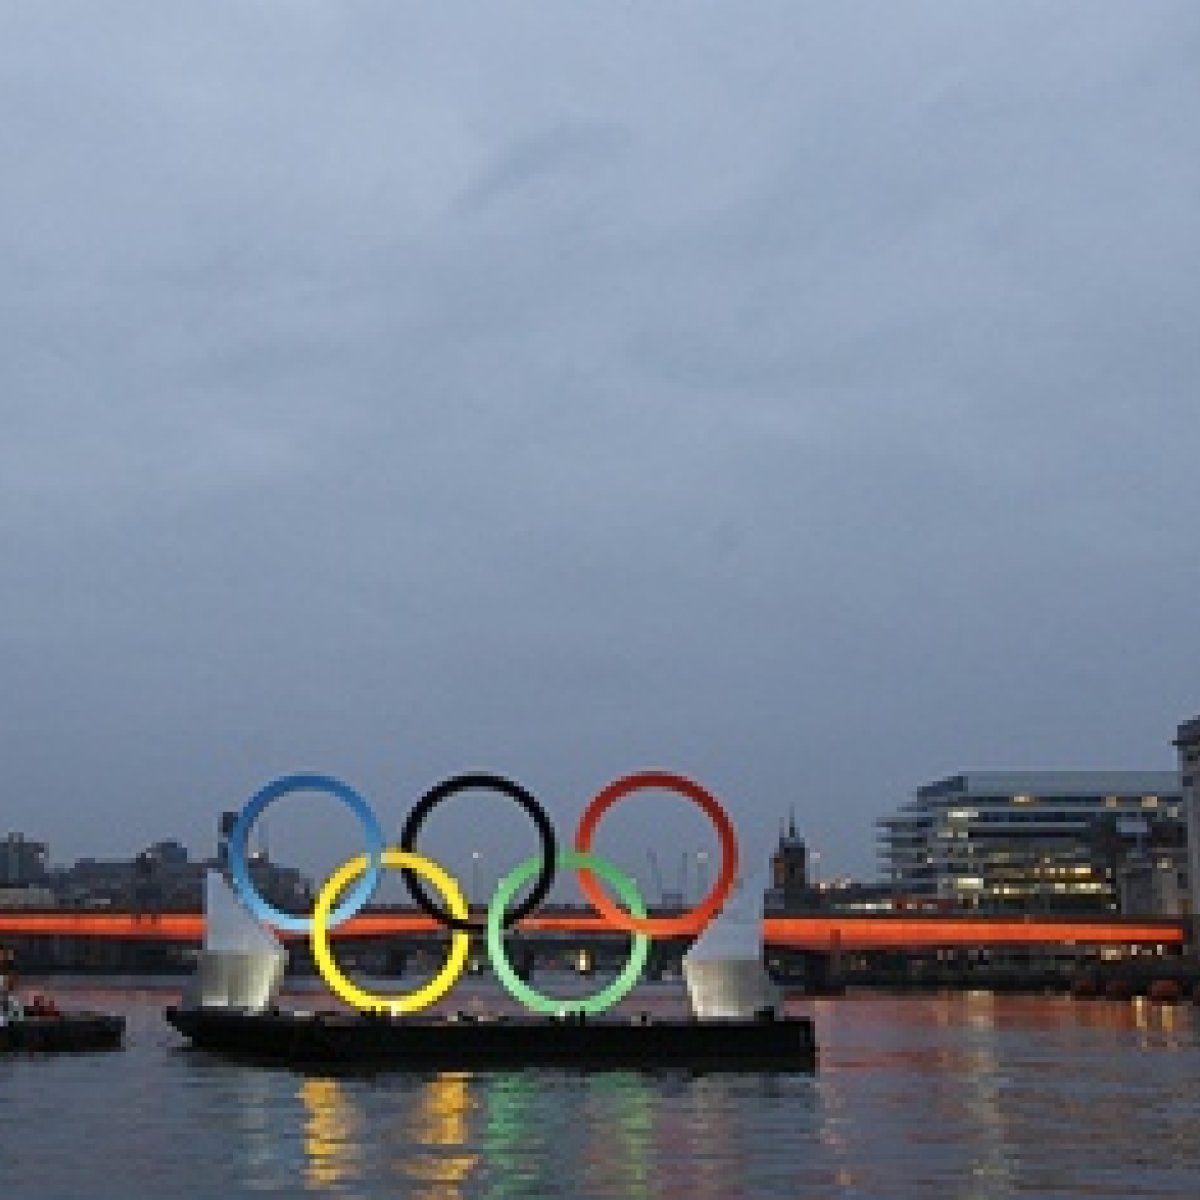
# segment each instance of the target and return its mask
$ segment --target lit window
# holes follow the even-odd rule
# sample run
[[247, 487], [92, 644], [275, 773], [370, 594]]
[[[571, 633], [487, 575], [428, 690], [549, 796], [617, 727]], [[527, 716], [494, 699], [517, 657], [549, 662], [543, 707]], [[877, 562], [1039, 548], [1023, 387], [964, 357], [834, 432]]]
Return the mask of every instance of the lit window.
[[1156, 808], [1159, 803], [1159, 797], [1152, 795], [1143, 797], [1141, 802], [1143, 807], [1148, 808]]

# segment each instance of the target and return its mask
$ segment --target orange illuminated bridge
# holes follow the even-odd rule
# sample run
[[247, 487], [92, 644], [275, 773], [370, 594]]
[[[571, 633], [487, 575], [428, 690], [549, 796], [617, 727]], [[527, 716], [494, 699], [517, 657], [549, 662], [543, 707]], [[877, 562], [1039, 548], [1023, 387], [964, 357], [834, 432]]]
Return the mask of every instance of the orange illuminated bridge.
[[[1097, 917], [1021, 917], [899, 913], [879, 915], [842, 914], [765, 918], [764, 935], [768, 944], [803, 949], [881, 950], [1016, 945], [1147, 945], [1180, 946], [1185, 942], [1184, 921], [1176, 919]], [[199, 942], [203, 935], [203, 916], [198, 913], [138, 913], [111, 911], [27, 910], [19, 912], [0, 912], [0, 935]], [[408, 911], [383, 910], [364, 913], [331, 930], [333, 938], [432, 934], [439, 928], [431, 918]], [[522, 932], [622, 936], [602, 918], [582, 911], [550, 910], [520, 922]]]

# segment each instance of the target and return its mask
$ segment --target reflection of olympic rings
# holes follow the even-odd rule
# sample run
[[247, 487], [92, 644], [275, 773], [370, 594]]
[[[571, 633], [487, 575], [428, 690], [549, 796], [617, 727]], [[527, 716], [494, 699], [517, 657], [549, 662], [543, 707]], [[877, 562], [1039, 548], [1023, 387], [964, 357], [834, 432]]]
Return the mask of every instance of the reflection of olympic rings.
[[[588, 803], [577, 831], [574, 850], [560, 853], [547, 814], [527, 790], [505, 777], [479, 772], [459, 775], [443, 781], [422, 796], [404, 824], [400, 847], [385, 847], [377, 818], [360, 795], [341, 781], [325, 775], [300, 774], [281, 777], [255, 794], [239, 814], [228, 843], [228, 861], [234, 889], [255, 917], [289, 932], [309, 932], [315, 963], [336, 995], [359, 1008], [396, 1014], [422, 1009], [444, 995], [462, 972], [469, 949], [469, 932], [485, 930], [489, 956], [499, 980], [514, 997], [536, 1012], [599, 1012], [618, 1002], [637, 981], [646, 961], [650, 937], [695, 934], [716, 914], [732, 888], [737, 868], [737, 847], [732, 825], [717, 799], [691, 779], [662, 771], [645, 771], [613, 781]], [[668, 790], [695, 802], [713, 821], [721, 843], [722, 865], [714, 886], [694, 910], [672, 917], [649, 918], [633, 880], [590, 850], [598, 821], [617, 800], [644, 789]], [[521, 980], [509, 965], [501, 931], [529, 914], [547, 895], [559, 862], [578, 869], [583, 892], [611, 927], [634, 934], [629, 961], [611, 985], [591, 997], [556, 1000], [540, 995]], [[274, 908], [258, 893], [249, 872], [247, 846], [252, 824], [269, 804], [293, 791], [326, 791], [350, 807], [364, 828], [368, 850], [339, 867], [321, 887], [312, 918], [297, 917]], [[414, 992], [389, 998], [362, 990], [345, 977], [331, 956], [329, 931], [365, 906], [384, 866], [400, 869], [418, 907], [452, 932], [449, 959], [434, 978]], [[459, 885], [440, 865], [415, 852], [415, 841], [423, 821], [437, 804], [462, 791], [476, 788], [499, 792], [517, 802], [535, 820], [543, 853], [523, 862], [500, 881], [483, 922], [472, 922]], [[432, 882], [446, 903], [443, 911], [420, 886], [419, 875]], [[624, 912], [602, 891], [597, 876], [612, 887], [628, 911]], [[526, 900], [509, 907], [520, 887], [536, 878]], [[341, 890], [357, 880], [336, 908]]]

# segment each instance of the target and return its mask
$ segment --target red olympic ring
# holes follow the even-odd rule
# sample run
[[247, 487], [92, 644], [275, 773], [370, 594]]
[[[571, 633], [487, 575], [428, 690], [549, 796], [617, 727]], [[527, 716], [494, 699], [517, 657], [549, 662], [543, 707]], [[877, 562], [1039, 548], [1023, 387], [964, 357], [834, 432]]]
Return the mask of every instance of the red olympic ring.
[[672, 791], [692, 801], [706, 813], [712, 821], [720, 840], [722, 859], [720, 872], [711, 890], [695, 908], [678, 916], [637, 918], [624, 912], [607, 896], [593, 873], [585, 869], [579, 869], [580, 884], [585, 895], [597, 911], [619, 930], [659, 937], [688, 935], [698, 932], [715, 915], [730, 893], [737, 872], [737, 846], [733, 827], [727, 815], [715, 797], [697, 783], [683, 776], [661, 771], [642, 771], [618, 779], [608, 785], [590, 801], [581, 818], [575, 841], [576, 853], [590, 854], [593, 835], [602, 815], [620, 799], [636, 791], [652, 788]]

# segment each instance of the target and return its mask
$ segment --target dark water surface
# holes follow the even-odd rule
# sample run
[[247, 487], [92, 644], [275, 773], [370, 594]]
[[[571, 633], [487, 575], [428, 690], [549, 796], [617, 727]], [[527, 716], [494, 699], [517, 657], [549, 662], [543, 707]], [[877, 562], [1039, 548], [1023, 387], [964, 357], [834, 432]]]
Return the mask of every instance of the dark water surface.
[[[326, 1078], [230, 1064], [186, 1050], [160, 1016], [171, 989], [61, 984], [53, 989], [65, 1005], [123, 1011], [129, 1018], [128, 1049], [124, 1053], [70, 1058], [0, 1057], [0, 1198], [234, 1197], [258, 1194], [450, 1198], [459, 1197], [931, 1197], [1200, 1196], [1200, 1011], [1184, 1006], [988, 996], [852, 997], [810, 1003], [823, 1056], [813, 1076], [586, 1074], [548, 1072], [383, 1074], [372, 1078]], [[636, 1003], [662, 1008], [678, 1002], [672, 991], [646, 989]], [[491, 996], [477, 984], [471, 1005], [487, 1005]]]

